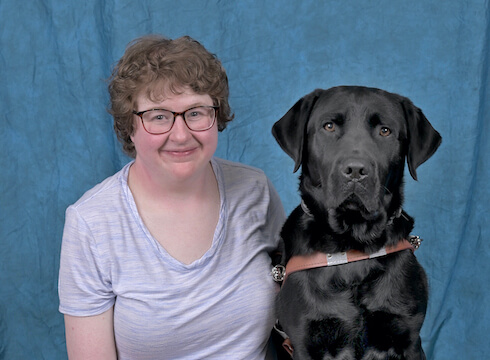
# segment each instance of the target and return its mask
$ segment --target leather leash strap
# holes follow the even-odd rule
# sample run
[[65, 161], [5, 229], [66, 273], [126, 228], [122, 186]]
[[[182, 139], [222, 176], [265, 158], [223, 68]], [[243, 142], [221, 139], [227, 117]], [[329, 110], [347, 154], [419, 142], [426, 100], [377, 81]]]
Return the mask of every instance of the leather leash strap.
[[291, 258], [286, 265], [286, 269], [283, 282], [285, 282], [288, 275], [294, 272], [307, 269], [329, 266], [339, 265], [357, 261], [375, 258], [384, 256], [388, 254], [408, 249], [412, 249], [413, 251], [417, 248], [412, 243], [405, 239], [403, 239], [393, 246], [387, 246], [372, 254], [368, 254], [355, 250], [350, 250], [346, 252], [331, 254], [326, 254], [321, 252], [317, 252], [307, 255], [299, 255], [291, 257]]

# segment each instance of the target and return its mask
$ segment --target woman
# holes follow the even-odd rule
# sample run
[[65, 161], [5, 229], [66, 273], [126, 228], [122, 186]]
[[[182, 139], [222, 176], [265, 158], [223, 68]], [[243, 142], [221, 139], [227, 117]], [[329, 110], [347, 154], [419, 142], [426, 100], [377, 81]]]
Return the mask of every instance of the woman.
[[278, 246], [278, 234], [285, 217], [279, 197], [262, 171], [214, 157], [220, 130], [232, 119], [228, 102], [228, 80], [219, 60], [196, 41], [188, 37], [171, 40], [156, 36], [146, 36], [131, 43], [113, 71], [109, 87], [115, 129], [126, 153], [135, 158], [120, 171], [92, 189], [67, 210], [62, 245], [59, 282], [60, 310], [65, 316], [66, 339], [69, 359], [264, 359], [274, 318], [273, 302], [277, 289], [270, 275], [271, 254]]

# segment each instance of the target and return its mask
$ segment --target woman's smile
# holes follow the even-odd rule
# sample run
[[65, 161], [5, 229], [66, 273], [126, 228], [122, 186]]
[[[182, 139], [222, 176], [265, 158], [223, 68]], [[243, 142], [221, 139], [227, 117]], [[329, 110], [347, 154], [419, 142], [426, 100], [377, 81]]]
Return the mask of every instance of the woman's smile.
[[180, 149], [166, 149], [162, 150], [163, 153], [170, 156], [182, 158], [184, 157], [188, 157], [195, 153], [199, 147], [195, 146], [197, 147], [192, 147]]

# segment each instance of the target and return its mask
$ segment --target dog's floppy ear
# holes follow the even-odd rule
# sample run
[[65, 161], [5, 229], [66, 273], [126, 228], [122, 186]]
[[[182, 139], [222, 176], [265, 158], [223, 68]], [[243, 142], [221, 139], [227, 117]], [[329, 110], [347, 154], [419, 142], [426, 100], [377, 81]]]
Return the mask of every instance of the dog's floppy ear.
[[316, 101], [323, 90], [321, 89], [317, 89], [298, 100], [296, 103], [284, 116], [273, 125], [272, 133], [276, 140], [284, 151], [295, 161], [294, 173], [298, 170], [302, 162], [302, 158], [304, 139], [307, 124], [313, 107]]
[[442, 139], [440, 135], [432, 126], [423, 113], [422, 110], [417, 107], [408, 99], [404, 98], [402, 101], [402, 105], [404, 109], [408, 132], [408, 143], [407, 160], [409, 171], [413, 179], [417, 180], [416, 168], [423, 163], [433, 155], [441, 143]]

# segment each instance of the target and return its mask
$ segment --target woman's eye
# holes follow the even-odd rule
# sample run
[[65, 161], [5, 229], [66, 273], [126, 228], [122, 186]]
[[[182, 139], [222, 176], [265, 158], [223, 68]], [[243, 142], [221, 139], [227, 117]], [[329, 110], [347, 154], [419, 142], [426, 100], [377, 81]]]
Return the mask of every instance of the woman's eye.
[[334, 132], [335, 130], [335, 124], [332, 122], [327, 122], [324, 126], [325, 130], [329, 131], [330, 132]]
[[381, 126], [380, 132], [379, 132], [381, 136], [389, 136], [391, 134], [391, 130], [387, 127], [383, 126], [382, 128]]
[[168, 121], [172, 118], [172, 114], [170, 112], [163, 110], [153, 110], [146, 113], [145, 114], [146, 118], [145, 119], [146, 121], [159, 122], [164, 122]]

